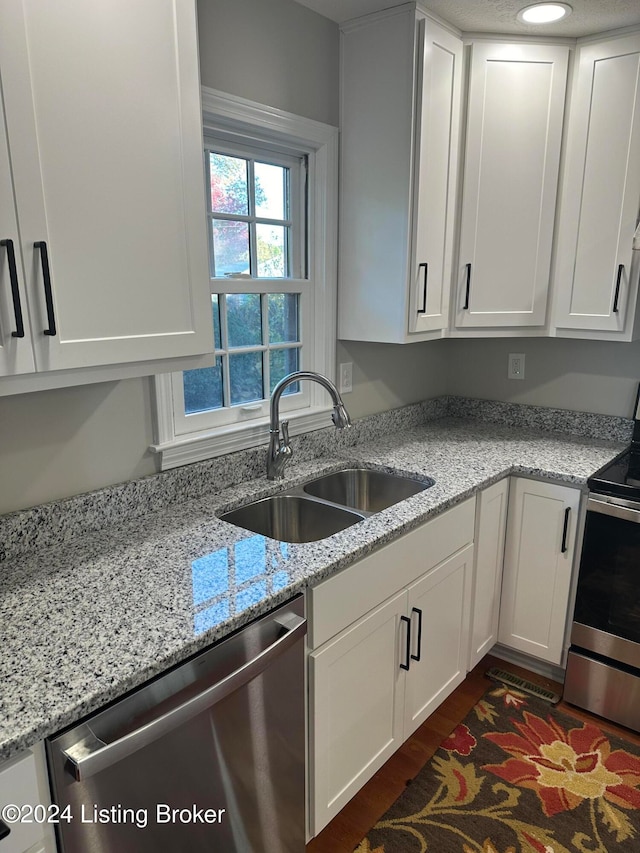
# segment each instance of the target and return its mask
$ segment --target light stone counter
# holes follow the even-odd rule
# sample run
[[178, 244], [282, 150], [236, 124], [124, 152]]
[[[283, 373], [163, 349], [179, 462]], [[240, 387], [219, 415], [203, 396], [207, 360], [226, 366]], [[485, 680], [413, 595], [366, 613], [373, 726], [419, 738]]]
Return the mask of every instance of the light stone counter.
[[[73, 722], [194, 653], [285, 600], [508, 474], [531, 475], [584, 486], [587, 477], [625, 447], [629, 424], [618, 418], [604, 425], [604, 434], [618, 438], [616, 442], [595, 438], [559, 433], [524, 427], [490, 421], [438, 416], [455, 410], [456, 400], [446, 399], [434, 405], [421, 404], [358, 426], [350, 438], [322, 430], [315, 449], [298, 442], [298, 461], [291, 465], [284, 481], [275, 486], [259, 473], [265, 453], [237, 454], [236, 467], [225, 459], [226, 469], [191, 466], [147, 480], [0, 519], [0, 535], [6, 557], [0, 565], [0, 761]], [[354, 463], [436, 480], [433, 487], [324, 540], [305, 544], [286, 544], [255, 535], [219, 520], [216, 513], [304, 481], [313, 475]], [[146, 515], [133, 500], [146, 500]], [[204, 469], [208, 486], [196, 481]], [[165, 496], [173, 486], [173, 500]]]

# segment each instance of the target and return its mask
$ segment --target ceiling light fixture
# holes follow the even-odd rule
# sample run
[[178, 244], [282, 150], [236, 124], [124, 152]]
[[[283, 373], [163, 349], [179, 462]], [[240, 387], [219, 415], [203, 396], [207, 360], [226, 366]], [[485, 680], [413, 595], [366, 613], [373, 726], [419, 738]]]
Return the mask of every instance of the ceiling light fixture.
[[565, 3], [557, 3], [538, 3], [526, 7], [519, 11], [516, 18], [523, 23], [532, 24], [542, 24], [556, 22], [572, 13], [572, 7]]

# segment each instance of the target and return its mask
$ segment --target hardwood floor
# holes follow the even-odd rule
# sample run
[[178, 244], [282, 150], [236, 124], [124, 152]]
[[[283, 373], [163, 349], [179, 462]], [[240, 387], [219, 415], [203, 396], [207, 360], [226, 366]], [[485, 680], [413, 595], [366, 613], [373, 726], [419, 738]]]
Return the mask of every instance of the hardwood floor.
[[[484, 674], [489, 667], [494, 666], [512, 672], [557, 692], [561, 692], [561, 686], [529, 671], [488, 655], [469, 673], [466, 679], [402, 746], [326, 827], [322, 832], [307, 845], [305, 853], [351, 853], [369, 830], [404, 790], [407, 782], [412, 779], [434, 754], [442, 741], [464, 718], [492, 683]], [[605, 731], [623, 736], [640, 746], [640, 736], [560, 701], [559, 708], [582, 720], [593, 720]]]

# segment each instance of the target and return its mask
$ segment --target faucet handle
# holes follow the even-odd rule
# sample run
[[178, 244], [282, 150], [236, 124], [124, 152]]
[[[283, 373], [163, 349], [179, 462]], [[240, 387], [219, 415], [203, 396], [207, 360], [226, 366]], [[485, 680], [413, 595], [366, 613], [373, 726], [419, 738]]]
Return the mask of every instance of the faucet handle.
[[289, 424], [288, 420], [283, 420], [280, 424], [281, 438], [280, 443], [280, 447], [289, 446], [290, 442], [289, 435]]

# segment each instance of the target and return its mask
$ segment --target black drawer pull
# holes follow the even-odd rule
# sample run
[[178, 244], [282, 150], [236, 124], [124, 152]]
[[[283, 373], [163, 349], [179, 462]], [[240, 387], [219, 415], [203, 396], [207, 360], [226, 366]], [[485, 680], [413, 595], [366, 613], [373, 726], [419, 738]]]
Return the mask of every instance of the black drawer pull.
[[50, 271], [47, 247], [46, 242], [40, 241], [33, 244], [41, 253], [41, 259], [47, 316], [48, 328], [44, 330], [44, 334], [48, 336], [55, 336], [57, 332], [56, 327], [52, 293]]
[[12, 239], [4, 239], [0, 241], [0, 246], [6, 247], [10, 281], [15, 319], [16, 327], [16, 331], [12, 331], [12, 337], [19, 338], [24, 338], [25, 334], [24, 329], [20, 295], [19, 290], [14, 248]]
[[411, 655], [411, 659], [419, 662], [421, 658], [422, 627], [422, 610], [418, 608], [412, 607], [412, 613], [418, 614], [418, 624], [417, 647], [417, 655]]
[[613, 313], [618, 313], [619, 309], [619, 300], [621, 285], [622, 276], [624, 271], [624, 264], [619, 264], [618, 268], [616, 284], [614, 300], [613, 309]]
[[11, 831], [9, 826], [5, 822], [0, 819], [0, 840], [1, 840], [8, 836]]
[[467, 310], [469, 307], [470, 292], [471, 280], [471, 263], [466, 263], [466, 284], [465, 301], [463, 306], [463, 310]]
[[400, 667], [404, 670], [408, 671], [410, 667], [411, 651], [411, 621], [407, 616], [402, 615], [400, 619], [407, 624], [406, 647], [405, 657], [406, 663], [400, 663]]
[[568, 539], [568, 531], [569, 519], [571, 510], [570, 506], [565, 509], [564, 519], [561, 550], [561, 553], [566, 553], [568, 550], [567, 537]]
[[418, 268], [424, 268], [423, 295], [423, 299], [422, 306], [417, 313], [422, 314], [426, 313], [427, 299], [428, 268], [428, 263], [424, 262], [418, 265]]

